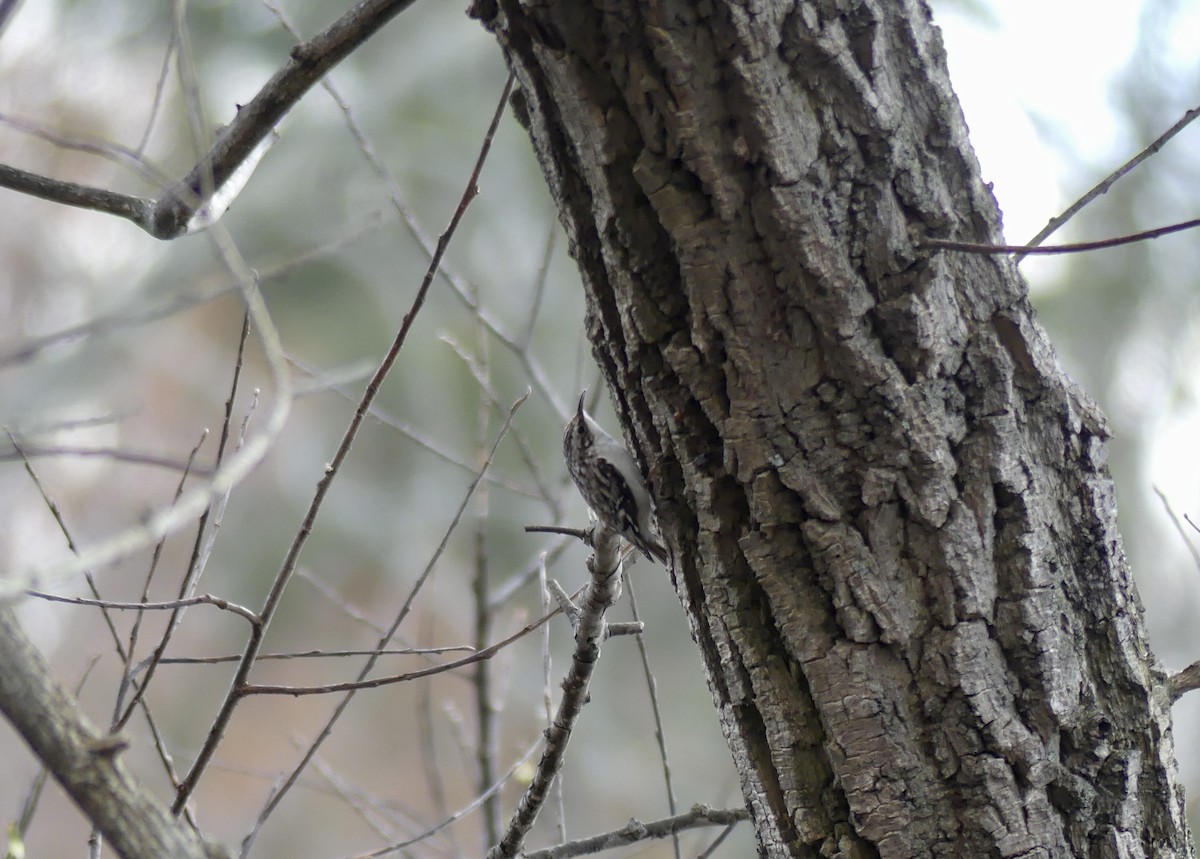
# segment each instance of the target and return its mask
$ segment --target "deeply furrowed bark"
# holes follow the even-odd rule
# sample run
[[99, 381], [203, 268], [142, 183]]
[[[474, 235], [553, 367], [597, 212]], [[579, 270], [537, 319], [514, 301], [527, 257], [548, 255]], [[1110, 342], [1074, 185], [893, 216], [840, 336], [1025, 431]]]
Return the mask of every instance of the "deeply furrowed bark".
[[653, 485], [677, 580], [765, 856], [1192, 856], [1174, 764], [1167, 692], [1145, 642], [1137, 595], [1122, 551], [1099, 411], [1065, 377], [1028, 304], [1026, 289], [1010, 259], [924, 252], [921, 235], [1000, 241], [997, 205], [981, 180], [947, 76], [940, 38], [921, 2], [683, 3], [478, 1], [472, 11], [496, 34], [521, 85], [515, 106], [527, 125], [580, 266], [589, 306], [588, 335]]

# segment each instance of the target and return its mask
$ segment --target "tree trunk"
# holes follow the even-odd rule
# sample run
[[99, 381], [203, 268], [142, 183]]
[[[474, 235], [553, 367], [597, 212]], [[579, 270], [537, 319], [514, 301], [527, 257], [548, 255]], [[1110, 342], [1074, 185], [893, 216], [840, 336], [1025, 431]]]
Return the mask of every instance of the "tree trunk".
[[1059, 368], [1012, 260], [924, 251], [920, 236], [1000, 241], [998, 208], [982, 182], [947, 75], [941, 39], [922, 2], [693, 3], [478, 0], [473, 11], [497, 36], [521, 85], [515, 107], [528, 127], [579, 264], [590, 307], [586, 328], [635, 448], [648, 466], [664, 536], [674, 552], [674, 572], [765, 856], [1192, 856], [1170, 733], [1169, 695], [1145, 641], [1138, 599], [1122, 549], [1105, 457], [1103, 417]]

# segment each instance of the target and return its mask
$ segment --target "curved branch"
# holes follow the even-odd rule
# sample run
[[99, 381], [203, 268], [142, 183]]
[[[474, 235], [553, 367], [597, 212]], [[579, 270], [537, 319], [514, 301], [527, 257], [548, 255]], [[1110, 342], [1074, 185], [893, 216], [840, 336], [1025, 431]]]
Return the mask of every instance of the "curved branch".
[[223, 849], [203, 841], [197, 833], [181, 821], [172, 818], [165, 807], [134, 783], [116, 757], [126, 744], [118, 735], [102, 735], [81, 716], [77, 702], [53, 680], [49, 667], [22, 630], [11, 605], [0, 600], [0, 709], [68, 794], [123, 858], [134, 859], [170, 856], [185, 859], [208, 859], [228, 855]]
[[109, 213], [132, 221], [154, 237], [166, 240], [185, 234], [193, 220], [254, 157], [278, 123], [315, 83], [404, 9], [414, 0], [363, 0], [318, 35], [294, 47], [288, 60], [247, 105], [241, 107], [233, 121], [225, 128], [206, 155], [187, 174], [154, 200], [44, 177], [0, 163], [0, 187], [5, 187], [55, 202]]

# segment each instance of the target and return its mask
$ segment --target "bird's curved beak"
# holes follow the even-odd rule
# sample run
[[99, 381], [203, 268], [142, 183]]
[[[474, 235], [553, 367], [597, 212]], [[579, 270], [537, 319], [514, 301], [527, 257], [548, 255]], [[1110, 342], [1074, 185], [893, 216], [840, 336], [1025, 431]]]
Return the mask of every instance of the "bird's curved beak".
[[582, 418], [584, 414], [584, 400], [586, 396], [586, 388], [581, 394], [578, 402], [577, 411], [577, 416]]

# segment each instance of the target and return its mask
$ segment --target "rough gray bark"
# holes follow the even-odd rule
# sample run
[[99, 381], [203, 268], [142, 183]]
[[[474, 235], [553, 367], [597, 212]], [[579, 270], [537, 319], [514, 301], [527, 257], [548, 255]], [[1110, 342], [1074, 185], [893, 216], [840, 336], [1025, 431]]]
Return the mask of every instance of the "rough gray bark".
[[929, 11], [920, 0], [757, 4], [478, 0], [472, 11], [496, 34], [521, 84], [515, 107], [528, 126], [580, 266], [589, 304], [588, 333], [635, 446], [648, 464], [665, 536], [674, 552], [677, 590], [689, 616], [765, 856], [1192, 856], [1174, 764], [1166, 689], [1145, 642], [1138, 600], [1122, 551], [1099, 411], [1066, 380], [1028, 304], [1025, 287], [1010, 260], [924, 252], [921, 234], [989, 242], [1001, 239], [996, 203], [980, 179]]
[[126, 859], [215, 859], [229, 855], [219, 846], [206, 844], [196, 832], [171, 816], [167, 809], [132, 780], [118, 759], [125, 742], [119, 737], [102, 735], [82, 717], [77, 701], [57, 684], [48, 665], [23, 632], [10, 603], [0, 600], [0, 710], [117, 853]]

